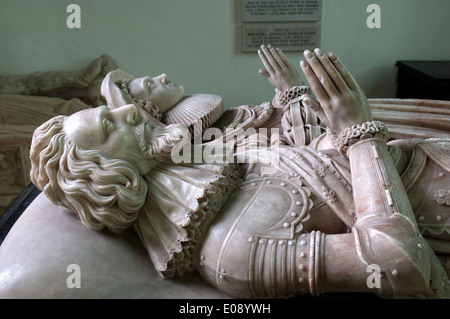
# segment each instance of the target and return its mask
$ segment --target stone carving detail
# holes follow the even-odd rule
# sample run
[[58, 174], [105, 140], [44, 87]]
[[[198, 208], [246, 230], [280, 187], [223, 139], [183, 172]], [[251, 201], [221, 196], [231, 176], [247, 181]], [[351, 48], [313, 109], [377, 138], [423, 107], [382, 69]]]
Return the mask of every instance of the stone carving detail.
[[440, 205], [446, 206], [450, 206], [450, 190], [442, 189], [440, 189], [436, 191], [433, 196], [434, 196], [436, 202]]
[[103, 54], [88, 65], [85, 69], [77, 71], [59, 71], [37, 72], [25, 75], [0, 76], [0, 154], [0, 204], [0, 215], [31, 182], [29, 175], [30, 169], [29, 152], [33, 131], [40, 125], [52, 117], [59, 115], [70, 115], [80, 110], [103, 104], [100, 92], [100, 86], [106, 74], [116, 68], [115, 64], [109, 56]]
[[[117, 233], [132, 226], [145, 247], [156, 270], [166, 279], [198, 271], [207, 282], [233, 297], [247, 298], [266, 297], [286, 297], [306, 293], [316, 296], [331, 291], [374, 292], [367, 284], [367, 266], [377, 264], [383, 275], [377, 292], [391, 296], [408, 296], [420, 294], [442, 298], [450, 298], [450, 282], [430, 243], [420, 233], [416, 216], [421, 210], [420, 203], [412, 205], [416, 186], [426, 182], [433, 167], [449, 170], [445, 149], [426, 140], [411, 139], [393, 141], [398, 149], [388, 148], [386, 127], [373, 116], [369, 101], [337, 57], [318, 50], [305, 52], [300, 66], [317, 98], [312, 97], [307, 90], [292, 90], [294, 99], [286, 103], [275, 96], [274, 100], [258, 106], [243, 106], [224, 114], [220, 99], [210, 104], [187, 104], [183, 88], [167, 80], [167, 75], [134, 79], [120, 71], [108, 73], [101, 88], [108, 105], [80, 111], [69, 116], [56, 117], [41, 125], [35, 132], [31, 149], [31, 179], [51, 201], [74, 211], [85, 225], [97, 230], [108, 229]], [[230, 150], [233, 161], [195, 161], [191, 138], [194, 119], [178, 124], [173, 112], [179, 114], [195, 114], [207, 123], [195, 135], [212, 126], [224, 134], [213, 141], [197, 144], [201, 151], [224, 143], [223, 137], [236, 134], [244, 127], [253, 129], [249, 137], [236, 136], [237, 141]], [[264, 45], [258, 53], [266, 69], [259, 71], [280, 92], [304, 86], [298, 75], [281, 51]], [[268, 136], [276, 138], [251, 150], [252, 137], [261, 137], [263, 129], [274, 128], [296, 131], [291, 134]], [[332, 132], [344, 132], [346, 142], [334, 147], [332, 134], [314, 135], [323, 131], [316, 118]], [[173, 150], [182, 145], [190, 162], [175, 162]], [[447, 204], [448, 191], [439, 188], [434, 197], [437, 206]], [[161, 122], [149, 113], [150, 104], [142, 101], [150, 101], [162, 112]], [[376, 123], [376, 129], [356, 132], [361, 123]], [[129, 95], [119, 86], [121, 74], [131, 79], [127, 84]], [[238, 155], [256, 154], [256, 161], [238, 162]], [[266, 157], [280, 159], [275, 167]], [[445, 242], [447, 233], [435, 237]], [[446, 253], [450, 253], [447, 245], [441, 245]], [[433, 193], [425, 195], [432, 202]], [[193, 108], [186, 113], [185, 105]]]
[[401, 176], [404, 185], [407, 190], [414, 184], [422, 171], [426, 163], [427, 157], [423, 151], [419, 149], [414, 149], [411, 157], [412, 159], [409, 164], [407, 168]]
[[116, 68], [114, 61], [107, 55], [102, 55], [93, 61], [84, 69], [76, 71], [58, 71], [36, 72], [30, 74], [22, 75], [0, 76], [0, 94], [11, 95], [40, 96], [60, 97], [65, 99], [78, 98], [90, 106], [98, 106], [104, 103], [100, 93], [100, 86], [106, 74]]
[[335, 203], [337, 199], [336, 200], [336, 195], [334, 191], [330, 189], [328, 189], [324, 186], [322, 186], [322, 195], [331, 203]]

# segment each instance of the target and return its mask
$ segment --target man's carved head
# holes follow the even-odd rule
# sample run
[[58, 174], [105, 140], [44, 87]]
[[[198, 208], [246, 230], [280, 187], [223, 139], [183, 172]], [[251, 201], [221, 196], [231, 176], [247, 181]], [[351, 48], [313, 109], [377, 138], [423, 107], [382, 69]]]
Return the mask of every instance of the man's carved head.
[[184, 125], [178, 124], [163, 126], [158, 122], [152, 123], [139, 117], [135, 105], [126, 105], [116, 109], [110, 109], [105, 106], [84, 110], [69, 116], [58, 116], [41, 125], [34, 133], [31, 148], [31, 180], [39, 188], [56, 204], [75, 211], [86, 226], [96, 229], [108, 228], [116, 233], [130, 226], [145, 202], [148, 186], [143, 178], [153, 167], [170, 156], [172, 148], [181, 140], [187, 129]]

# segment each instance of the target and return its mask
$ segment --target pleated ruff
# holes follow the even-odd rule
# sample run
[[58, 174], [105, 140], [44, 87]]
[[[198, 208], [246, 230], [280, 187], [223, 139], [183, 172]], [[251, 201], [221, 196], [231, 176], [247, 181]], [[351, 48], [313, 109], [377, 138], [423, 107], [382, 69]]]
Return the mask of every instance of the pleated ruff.
[[162, 122], [168, 125], [171, 124], [185, 124], [189, 128], [191, 136], [194, 137], [201, 133], [221, 117], [224, 112], [224, 108], [222, 99], [219, 95], [205, 94], [195, 94], [193, 95], [187, 96], [175, 106], [166, 112], [163, 116]]
[[155, 267], [163, 277], [171, 277], [177, 274], [181, 275], [194, 269], [195, 254], [197, 246], [209, 223], [219, 211], [239, 180], [239, 172], [234, 164], [219, 165], [199, 164], [182, 165], [162, 164], [153, 170], [146, 178], [148, 185], [147, 201], [133, 225], [135, 230], [143, 243]]

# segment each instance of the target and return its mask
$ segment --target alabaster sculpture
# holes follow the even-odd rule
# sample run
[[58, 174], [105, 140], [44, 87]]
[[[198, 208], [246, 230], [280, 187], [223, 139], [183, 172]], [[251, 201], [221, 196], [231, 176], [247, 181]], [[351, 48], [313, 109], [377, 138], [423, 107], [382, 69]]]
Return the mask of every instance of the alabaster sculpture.
[[103, 104], [103, 100], [100, 93], [100, 87], [104, 78], [108, 72], [116, 69], [116, 65], [110, 56], [104, 54], [95, 59], [86, 67], [80, 70], [74, 71], [56, 71], [34, 72], [30, 74], [26, 74], [5, 76], [0, 76], [0, 94], [5, 95], [40, 96], [47, 96], [65, 98], [78, 98], [92, 106], [98, 106]]
[[334, 54], [324, 55], [321, 50], [306, 51], [300, 66], [310, 86], [305, 86], [295, 69], [280, 50], [262, 45], [259, 55], [265, 67], [259, 72], [274, 85], [276, 92], [273, 101], [256, 106], [242, 106], [224, 111], [221, 98], [214, 95], [185, 95], [184, 88], [167, 80], [166, 76], [135, 78], [119, 69], [110, 73], [103, 80], [102, 89], [107, 105], [81, 111], [69, 116], [57, 116], [35, 130], [31, 150], [31, 179], [52, 202], [76, 213], [83, 224], [95, 230], [107, 229], [119, 233], [129, 228], [134, 229], [146, 249], [154, 267], [165, 278], [187, 276], [195, 270], [209, 283], [228, 295], [241, 298], [286, 297], [307, 293], [315, 296], [328, 292], [375, 292], [388, 296], [425, 296], [435, 298], [449, 298], [449, 278], [435, 254], [450, 255], [449, 214], [450, 140], [443, 137], [431, 139], [392, 139], [385, 123], [374, 119], [369, 102], [355, 80]]
[[94, 106], [103, 105], [100, 88], [102, 81], [107, 74], [117, 68], [113, 60], [108, 55], [102, 55], [88, 64], [85, 68], [73, 71], [53, 71], [35, 72], [28, 74], [0, 76], [0, 164], [1, 170], [0, 197], [0, 216], [7, 210], [31, 182], [29, 173], [30, 169], [29, 150], [34, 130], [40, 125], [51, 118], [58, 115], [70, 115], [77, 111]]

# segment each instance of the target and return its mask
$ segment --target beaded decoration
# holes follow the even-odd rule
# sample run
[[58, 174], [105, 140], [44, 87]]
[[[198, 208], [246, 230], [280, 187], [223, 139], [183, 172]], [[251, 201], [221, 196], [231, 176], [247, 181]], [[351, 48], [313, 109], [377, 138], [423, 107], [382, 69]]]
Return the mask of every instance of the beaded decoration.
[[363, 123], [354, 125], [350, 127], [346, 128], [339, 134], [333, 132], [327, 128], [327, 134], [331, 135], [333, 136], [332, 140], [333, 144], [337, 149], [339, 153], [345, 156], [350, 146], [356, 143], [361, 140], [364, 140], [370, 138], [379, 138], [388, 141], [389, 137], [388, 130], [385, 124], [379, 121], [371, 121]]
[[307, 86], [295, 86], [291, 88], [282, 92], [277, 89], [277, 93], [279, 93], [279, 100], [282, 106], [286, 106], [290, 101], [298, 97], [300, 97], [304, 94], [311, 94], [311, 89]]

